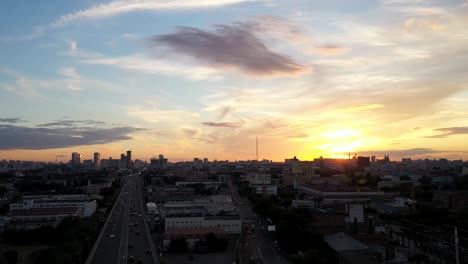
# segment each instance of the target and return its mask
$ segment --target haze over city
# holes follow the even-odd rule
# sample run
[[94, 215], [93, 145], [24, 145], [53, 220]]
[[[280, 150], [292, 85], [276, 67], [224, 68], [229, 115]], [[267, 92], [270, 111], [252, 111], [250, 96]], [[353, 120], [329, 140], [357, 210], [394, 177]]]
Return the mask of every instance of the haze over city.
[[468, 159], [467, 53], [468, 39], [466, 32], [468, 1], [383, 0], [379, 1], [241, 0], [163, 1], [134, 0], [130, 1], [60, 1], [45, 6], [43, 1], [2, 1], [0, 18], [0, 159], [12, 159], [54, 161], [59, 154], [68, 157], [75, 151], [90, 159], [96, 150], [106, 157], [118, 158], [122, 150], [133, 149], [135, 158], [146, 160], [162, 152], [172, 160], [190, 160], [196, 157], [224, 160], [255, 159], [255, 139], [259, 137], [259, 158], [277, 160], [297, 156], [304, 160], [320, 157], [348, 157], [348, 153], [368, 156], [393, 157]]

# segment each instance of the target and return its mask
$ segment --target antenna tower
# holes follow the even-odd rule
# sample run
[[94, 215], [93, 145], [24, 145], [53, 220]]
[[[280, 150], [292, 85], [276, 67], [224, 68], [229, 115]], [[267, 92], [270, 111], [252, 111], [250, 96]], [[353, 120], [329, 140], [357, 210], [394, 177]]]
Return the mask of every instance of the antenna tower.
[[256, 138], [256, 160], [258, 161], [259, 160], [258, 155], [258, 135]]

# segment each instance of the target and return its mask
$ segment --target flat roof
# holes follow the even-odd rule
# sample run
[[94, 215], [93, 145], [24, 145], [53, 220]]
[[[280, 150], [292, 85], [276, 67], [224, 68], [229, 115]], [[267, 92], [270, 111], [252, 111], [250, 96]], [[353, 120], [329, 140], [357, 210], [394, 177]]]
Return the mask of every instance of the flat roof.
[[367, 246], [358, 240], [355, 239], [349, 236], [342, 232], [341, 232], [333, 234], [327, 235], [324, 238], [328, 245], [336, 251], [339, 252], [345, 251], [356, 250], [368, 249], [368, 246]]
[[212, 233], [217, 234], [223, 234], [225, 233], [223, 229], [219, 227], [214, 227], [216, 228], [169, 228], [165, 231], [164, 235], [200, 235]]
[[10, 213], [12, 216], [29, 215], [50, 215], [69, 214], [73, 214], [77, 213], [78, 209], [78, 207], [64, 207], [62, 208], [36, 208], [17, 210], [11, 210]]
[[380, 193], [384, 194], [384, 193], [368, 187], [359, 187], [344, 185], [340, 185], [320, 184], [306, 184], [301, 186], [309, 189], [318, 191], [323, 192], [350, 192], [361, 193], [365, 194], [370, 192], [373, 193]]
[[379, 254], [378, 252], [372, 249], [365, 249], [361, 250], [355, 250], [342, 252], [338, 253], [350, 263], [363, 264], [376, 264], [381, 263], [378, 258]]
[[208, 220], [241, 220], [240, 215], [220, 215], [216, 216], [206, 216], [205, 219]]

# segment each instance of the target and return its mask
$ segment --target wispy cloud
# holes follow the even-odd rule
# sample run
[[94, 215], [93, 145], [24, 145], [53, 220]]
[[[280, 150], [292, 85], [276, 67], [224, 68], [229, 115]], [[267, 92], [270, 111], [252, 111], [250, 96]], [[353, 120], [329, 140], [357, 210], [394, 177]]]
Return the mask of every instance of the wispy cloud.
[[[21, 73], [11, 71], [7, 69], [3, 72], [14, 79], [14, 81], [7, 81], [0, 83], [0, 88], [8, 92], [16, 94], [20, 96], [41, 96], [44, 91], [49, 90], [67, 92], [73, 92], [75, 93], [87, 89], [111, 89], [115, 91], [116, 85], [104, 81], [88, 78], [80, 75], [75, 67], [62, 67], [56, 70], [60, 76], [56, 78], [44, 79], [36, 79]], [[0, 69], [0, 73], [2, 73], [1, 68]]]
[[136, 117], [145, 121], [149, 123], [157, 123], [161, 125], [174, 124], [180, 124], [181, 121], [187, 123], [191, 121], [196, 120], [200, 117], [199, 113], [190, 112], [185, 110], [177, 109], [161, 109], [157, 107], [148, 108], [136, 107], [130, 107], [127, 112], [129, 116]]
[[230, 25], [216, 25], [214, 31], [205, 31], [200, 29], [189, 27], [179, 27], [175, 33], [154, 36], [151, 40], [154, 49], [158, 49], [163, 45], [177, 54], [181, 54], [189, 56], [203, 64], [213, 67], [221, 67], [227, 69], [235, 69], [249, 75], [269, 77], [267, 76], [291, 76], [300, 74], [309, 71], [310, 67], [300, 64], [288, 56], [274, 52], [259, 38], [256, 36], [249, 26], [241, 23]]
[[34, 27], [33, 31], [29, 34], [18, 36], [4, 36], [0, 38], [0, 41], [18, 41], [35, 39], [52, 29], [61, 27], [77, 21], [86, 20], [95, 20], [108, 18], [129, 13], [145, 11], [181, 10], [194, 9], [218, 8], [224, 6], [237, 4], [247, 2], [252, 2], [257, 0], [199, 0], [195, 1], [191, 0], [115, 0], [66, 14], [59, 17], [48, 24]]
[[[400, 149], [402, 150], [394, 149], [383, 150], [367, 151], [358, 151], [357, 154], [360, 155], [366, 156], [375, 155], [379, 157], [386, 155], [390, 155], [390, 157], [415, 157], [427, 155], [431, 155], [439, 153], [444, 151], [434, 149], [430, 148], [414, 148], [410, 149]], [[344, 154], [348, 154], [346, 153], [341, 153]]]
[[129, 0], [123, 1], [113, 1], [103, 4], [98, 5], [82, 10], [64, 15], [54, 21], [51, 25], [56, 27], [65, 25], [78, 20], [89, 19], [99, 19], [106, 18], [133, 12], [147, 11], [193, 9], [208, 8], [213, 8], [246, 2], [254, 0], [199, 0], [195, 1], [191, 0]]
[[0, 123], [15, 123], [26, 122], [23, 119], [15, 117], [16, 118], [0, 118]]
[[333, 56], [336, 55], [340, 55], [348, 52], [350, 50], [344, 47], [333, 44], [325, 44], [323, 45], [317, 45], [311, 48], [312, 51], [310, 52], [314, 52], [319, 53], [325, 55], [329, 55]]
[[174, 75], [196, 80], [216, 80], [220, 78], [219, 71], [213, 68], [194, 65], [190, 63], [185, 64], [181, 63], [172, 62], [162, 59], [153, 59], [140, 55], [129, 55], [131, 56], [113, 57], [105, 57], [85, 59], [81, 60], [81, 63], [99, 65], [105, 65], [129, 71], [140, 72], [150, 74], [155, 74]]
[[442, 132], [442, 134], [427, 136], [429, 138], [445, 138], [452, 135], [459, 135], [468, 134], [468, 127], [448, 127], [444, 128], [438, 128], [433, 130], [437, 132]]
[[62, 120], [55, 120], [57, 121], [41, 124], [39, 124], [38, 127], [71, 127], [87, 125], [92, 126], [105, 125], [106, 123], [105, 121], [95, 120], [90, 120], [92, 119], [86, 120], [76, 120], [64, 119]]
[[215, 127], [233, 128], [237, 128], [240, 127], [240, 124], [238, 124], [231, 122], [203, 122], [202, 124], [206, 126]]
[[62, 148], [86, 145], [103, 144], [107, 143], [132, 139], [131, 134], [141, 131], [146, 129], [126, 126], [114, 127], [67, 127], [31, 127], [11, 125], [0, 125], [0, 136], [2, 139], [0, 142], [0, 150], [23, 149], [39, 150], [41, 149]]
[[63, 67], [58, 70], [58, 74], [59, 73], [64, 76], [70, 79], [76, 79], [74, 80], [80, 79], [80, 75], [79, 75], [74, 67]]

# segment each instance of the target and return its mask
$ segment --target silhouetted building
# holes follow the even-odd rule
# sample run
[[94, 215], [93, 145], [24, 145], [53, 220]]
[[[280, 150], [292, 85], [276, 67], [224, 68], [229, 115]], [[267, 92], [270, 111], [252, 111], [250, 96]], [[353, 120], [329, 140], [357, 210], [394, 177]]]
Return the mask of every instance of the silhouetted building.
[[79, 168], [79, 167], [81, 163], [81, 155], [79, 153], [75, 152], [73, 152], [71, 158], [71, 165], [72, 169], [76, 169]]
[[150, 168], [153, 169], [166, 169], [167, 167], [167, 162], [168, 160], [161, 154], [160, 154], [158, 159], [156, 158], [152, 158], [150, 161]]
[[96, 169], [100, 169], [101, 161], [100, 154], [99, 152], [95, 152], [94, 155], [93, 162]]
[[370, 166], [370, 158], [368, 157], [364, 157], [361, 156], [357, 157], [357, 168], [360, 170], [364, 170], [364, 168]]

